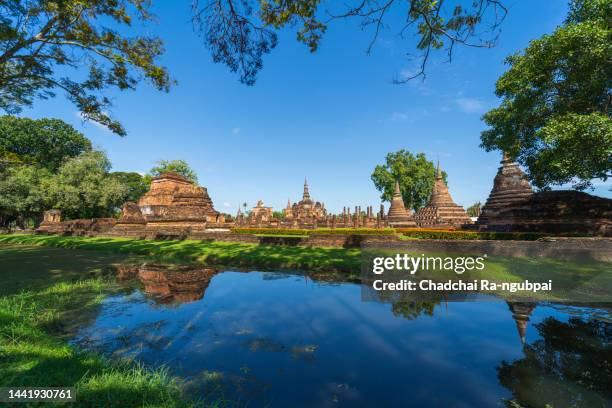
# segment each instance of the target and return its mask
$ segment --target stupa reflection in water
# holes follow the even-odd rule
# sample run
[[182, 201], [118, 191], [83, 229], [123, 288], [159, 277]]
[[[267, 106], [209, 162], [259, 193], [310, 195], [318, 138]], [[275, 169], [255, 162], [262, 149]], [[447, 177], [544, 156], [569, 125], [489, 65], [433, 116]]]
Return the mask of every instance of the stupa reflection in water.
[[[116, 265], [117, 280], [122, 281], [137, 279], [144, 285], [144, 292], [152, 296], [157, 303], [186, 303], [198, 301], [204, 298], [205, 293], [213, 277], [223, 271], [198, 265], [177, 265], [145, 264], [122, 264]], [[536, 303], [528, 302], [506, 301], [516, 326], [521, 343], [525, 344], [526, 333], [530, 318], [536, 307]], [[405, 301], [393, 302], [392, 310], [395, 315], [403, 316], [411, 320], [420, 316], [423, 311], [419, 309], [418, 313], [412, 313], [410, 318], [397, 311], [407, 302]], [[432, 316], [435, 308], [440, 302], [410, 302], [418, 304], [429, 304], [428, 315]], [[310, 279], [323, 282], [329, 280], [324, 277], [319, 276], [315, 279], [312, 275]], [[336, 278], [330, 280], [336, 283]]]
[[143, 283], [145, 293], [153, 296], [156, 302], [161, 303], [185, 303], [197, 301], [203, 298], [213, 276], [220, 272], [215, 269], [206, 267], [189, 265], [174, 265], [170, 266], [159, 264], [141, 264], [139, 265], [117, 265], [117, 280], [122, 281], [137, 279]]

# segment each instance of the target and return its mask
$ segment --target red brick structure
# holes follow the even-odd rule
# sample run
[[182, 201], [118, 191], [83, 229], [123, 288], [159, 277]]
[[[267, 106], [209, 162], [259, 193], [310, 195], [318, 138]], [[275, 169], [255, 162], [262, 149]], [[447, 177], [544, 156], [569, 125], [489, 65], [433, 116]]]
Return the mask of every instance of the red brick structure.
[[411, 209], [406, 209], [403, 200], [400, 189], [399, 181], [396, 181], [395, 185], [395, 189], [387, 217], [388, 226], [400, 228], [415, 227], [418, 226], [414, 220], [414, 215]]
[[161, 174], [152, 180], [150, 190], [136, 203], [127, 203], [123, 206], [121, 216], [111, 234], [118, 236], [138, 236], [151, 238], [176, 237], [185, 237], [192, 233], [212, 228], [227, 228], [223, 214], [215, 210], [206, 188], [196, 185], [181, 175], [171, 172]]
[[443, 179], [439, 164], [439, 162], [436, 171], [435, 181], [429, 203], [415, 214], [415, 220], [419, 227], [429, 228], [444, 227], [459, 227], [473, 223], [462, 206], [455, 204]]
[[541, 232], [557, 234], [575, 233], [608, 236], [612, 236], [612, 200], [576, 191], [549, 191], [533, 192], [525, 174], [505, 153], [495, 179], [493, 188], [476, 224], [479, 229], [485, 231], [504, 231]]
[[495, 177], [492, 190], [478, 218], [476, 225], [481, 229], [486, 229], [490, 219], [495, 219], [499, 214], [502, 211], [517, 203], [530, 198], [534, 192], [525, 174], [520, 168], [518, 164], [512, 160], [504, 153], [501, 164]]

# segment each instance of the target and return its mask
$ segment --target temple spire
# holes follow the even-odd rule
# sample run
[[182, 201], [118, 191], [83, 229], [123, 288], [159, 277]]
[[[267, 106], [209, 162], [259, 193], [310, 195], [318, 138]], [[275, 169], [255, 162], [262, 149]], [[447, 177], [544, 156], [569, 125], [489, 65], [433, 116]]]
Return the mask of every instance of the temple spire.
[[[411, 212], [406, 209], [403, 200], [401, 193], [400, 187], [399, 180], [395, 180], [395, 188], [390, 205], [389, 211], [387, 217], [390, 225], [394, 227], [416, 227], [416, 224], [413, 219]], [[383, 210], [381, 205], [381, 207], [381, 213]]]
[[310, 200], [309, 188], [308, 185], [306, 177], [304, 183], [303, 200]]
[[440, 163], [438, 159], [437, 164], [436, 171], [436, 175], [435, 176], [437, 180], [442, 179], [442, 174], [440, 168]]

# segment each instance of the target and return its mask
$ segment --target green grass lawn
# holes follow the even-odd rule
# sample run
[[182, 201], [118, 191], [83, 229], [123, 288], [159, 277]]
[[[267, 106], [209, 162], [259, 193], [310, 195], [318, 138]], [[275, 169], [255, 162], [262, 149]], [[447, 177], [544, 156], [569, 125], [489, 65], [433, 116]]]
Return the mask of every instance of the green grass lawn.
[[95, 250], [118, 254], [132, 254], [148, 256], [160, 261], [198, 262], [213, 265], [223, 265], [239, 267], [255, 267], [269, 269], [296, 269], [312, 271], [334, 271], [346, 273], [359, 273], [361, 251], [358, 249], [293, 247], [223, 242], [207, 242], [191, 240], [175, 241], [144, 240], [124, 238], [90, 237], [74, 237], [43, 235], [0, 235], [0, 244], [15, 244], [40, 245], [57, 247]]
[[[145, 240], [125, 238], [54, 236], [47, 235], [0, 235], [0, 244], [19, 244], [49, 246], [64, 248], [95, 250], [111, 254], [129, 254], [152, 258], [157, 261], [178, 262], [195, 262], [213, 265], [267, 269], [297, 269], [312, 272], [337, 272], [345, 279], [358, 279], [362, 260], [365, 260], [360, 249], [296, 247], [240, 243], [196, 241], [192, 240], [176, 241]], [[533, 282], [553, 280], [555, 291], [542, 293], [545, 299], [556, 301], [583, 299], [587, 301], [597, 298], [603, 301], [609, 301], [612, 288], [612, 275], [609, 271], [609, 263], [589, 261], [571, 262], [545, 258], [505, 257], [488, 257], [486, 269], [479, 273], [472, 274], [472, 279], [487, 279], [500, 282], [517, 282], [527, 279]], [[447, 278], [446, 273], [435, 271], [431, 277], [440, 280]], [[377, 252], [396, 251], [391, 249], [381, 250]], [[449, 255], [431, 253], [430, 255]]]
[[119, 260], [118, 256], [76, 250], [68, 252], [53, 248], [35, 248], [19, 245], [3, 245], [0, 249], [0, 279], [2, 286], [0, 297], [0, 386], [77, 387], [77, 401], [73, 406], [84, 407], [182, 407], [223, 405], [219, 402], [192, 401], [182, 396], [180, 383], [162, 369], [148, 369], [132, 361], [111, 361], [97, 354], [81, 351], [67, 344], [65, 340], [76, 327], [95, 319], [102, 299], [109, 294], [124, 290], [114, 284], [114, 280], [108, 277], [103, 265]]

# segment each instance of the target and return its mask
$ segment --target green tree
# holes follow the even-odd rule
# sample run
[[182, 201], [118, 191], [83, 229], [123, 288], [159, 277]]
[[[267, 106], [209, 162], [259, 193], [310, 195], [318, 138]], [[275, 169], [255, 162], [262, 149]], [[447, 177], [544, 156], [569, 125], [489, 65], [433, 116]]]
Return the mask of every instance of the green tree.
[[[118, 29], [129, 29], [135, 19], [145, 22], [151, 19], [149, 11], [150, 1], [140, 0], [8, 0], [0, 3], [0, 107], [10, 114], [20, 112], [23, 106], [31, 105], [36, 98], [46, 99], [54, 96], [57, 91], [63, 91], [71, 102], [75, 104], [83, 118], [100, 123], [119, 135], [125, 135], [125, 129], [105, 111], [112, 103], [102, 94], [107, 88], [114, 88], [121, 90], [134, 89], [143, 78], [152, 83], [155, 88], [167, 91], [172, 83], [166, 70], [156, 62], [164, 50], [162, 43], [158, 38], [147, 35], [129, 37], [122, 35]], [[84, 75], [74, 75], [74, 70], [81, 71]]]
[[33, 119], [10, 116], [0, 116], [0, 157], [6, 163], [24, 163], [46, 168], [53, 172], [68, 158], [75, 157], [84, 152], [91, 150], [91, 142], [81, 133], [68, 124], [58, 119]]
[[482, 146], [488, 151], [498, 149], [506, 152], [527, 168], [528, 176], [534, 185], [542, 189], [550, 186], [572, 182], [575, 188], [580, 190], [592, 187], [592, 178], [606, 179], [612, 175], [612, 122], [611, 118], [612, 84], [612, 33], [610, 25], [612, 18], [612, 2], [605, 0], [571, 0], [569, 14], [565, 23], [550, 34], [533, 41], [523, 52], [512, 55], [505, 60], [511, 68], [500, 77], [496, 84], [496, 94], [502, 98], [501, 105], [485, 114], [482, 118], [490, 128], [481, 133]]
[[123, 201], [128, 201], [137, 202], [149, 189], [149, 185], [150, 185], [144, 177], [138, 173], [134, 172], [113, 172], [109, 174], [113, 178], [117, 180], [127, 188], [127, 193]]
[[482, 204], [479, 202], [477, 202], [470, 206], [466, 209], [466, 213], [471, 217], [477, 217], [480, 215]]
[[159, 160], [153, 168], [149, 172], [150, 176], [156, 177], [166, 172], [174, 172], [179, 174], [183, 176], [196, 184], [198, 183], [197, 173], [192, 169], [186, 161], [182, 160]]
[[46, 169], [28, 165], [11, 166], [0, 178], [0, 226], [7, 228], [14, 222], [20, 227], [24, 227], [31, 220], [35, 225], [40, 221], [43, 211], [47, 209], [51, 199], [45, 186], [52, 174]]
[[322, 0], [261, 0], [257, 2], [241, 1], [195, 0], [193, 22], [211, 53], [214, 62], [226, 64], [231, 71], [239, 74], [241, 82], [250, 85], [255, 83], [257, 74], [263, 65], [263, 56], [275, 48], [278, 42], [278, 30], [297, 27], [297, 40], [305, 44], [311, 52], [316, 52], [329, 24], [335, 21], [352, 18], [358, 19], [362, 28], [370, 28], [372, 33], [367, 49], [368, 54], [375, 44], [381, 31], [390, 26], [396, 21], [391, 16], [399, 12], [404, 17], [398, 26], [393, 26], [401, 38], [406, 38], [411, 29], [417, 37], [416, 47], [420, 54], [420, 65], [412, 76], [397, 78], [399, 83], [425, 74], [425, 67], [429, 57], [435, 50], [445, 50], [450, 61], [454, 47], [461, 45], [480, 47], [492, 47], [499, 33], [499, 26], [506, 14], [506, 9], [500, 0], [457, 1], [450, 5], [444, 0], [390, 0], [382, 2], [371, 0], [352, 2], [326, 2], [324, 8]]
[[[426, 205], [431, 195], [432, 188], [435, 181], [435, 168], [433, 162], [427, 160], [424, 153], [420, 153], [415, 155], [403, 149], [402, 150], [387, 154], [385, 165], [377, 165], [372, 174], [371, 178], [375, 186], [381, 193], [381, 199], [384, 201], [391, 201], [395, 187], [396, 180], [399, 181], [403, 200], [406, 207], [416, 210]], [[446, 183], [446, 173], [442, 171], [442, 175]]]
[[60, 209], [65, 219], [106, 217], [114, 215], [128, 193], [128, 187], [109, 174], [110, 162], [104, 153], [100, 151], [90, 151], [82, 154], [65, 162], [60, 168], [57, 175], [51, 178], [45, 187], [49, 191], [52, 207]]

